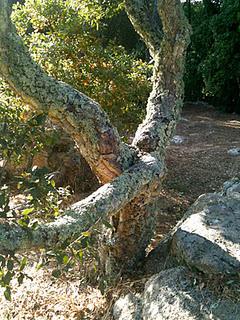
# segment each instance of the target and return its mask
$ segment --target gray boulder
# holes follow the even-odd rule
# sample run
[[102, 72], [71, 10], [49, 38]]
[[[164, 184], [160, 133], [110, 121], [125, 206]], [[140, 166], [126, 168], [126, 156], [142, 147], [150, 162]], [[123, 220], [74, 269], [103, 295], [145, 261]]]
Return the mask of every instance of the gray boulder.
[[172, 143], [177, 144], [181, 144], [185, 141], [185, 137], [179, 135], [175, 135], [175, 137], [174, 135], [171, 141]]
[[203, 272], [209, 274], [235, 274], [240, 272], [240, 185], [239, 181], [226, 183], [222, 193], [211, 194], [205, 195], [200, 197], [187, 214], [187, 218], [179, 225], [173, 236], [172, 245], [172, 252], [178, 259]]
[[142, 320], [142, 304], [141, 298], [137, 296], [132, 293], [130, 293], [125, 296], [120, 297], [116, 302], [114, 305], [113, 311], [113, 315], [114, 319], [123, 320]]
[[[156, 275], [151, 277], [145, 285], [145, 289], [139, 303], [139, 298], [134, 298], [133, 294], [129, 295], [118, 300], [115, 305], [113, 314], [115, 320], [210, 320], [235, 320], [240, 319], [240, 303], [215, 295], [205, 288], [202, 288], [202, 283], [197, 283], [194, 275], [186, 267], [178, 267], [163, 271]], [[142, 307], [138, 309], [140, 303]]]
[[189, 270], [183, 267], [179, 267], [163, 271], [157, 275], [153, 276], [146, 284], [143, 296], [143, 303], [142, 320], [179, 320], [183, 319], [192, 320], [214, 319], [223, 320], [235, 320], [240, 319], [240, 303], [235, 303], [229, 300], [225, 300], [212, 294], [208, 289], [204, 289], [200, 286], [194, 284], [194, 277]]
[[223, 186], [223, 190], [221, 194], [224, 196], [230, 196], [231, 198], [235, 198], [239, 200], [240, 202], [240, 183], [239, 179], [233, 179], [229, 181], [226, 181]]

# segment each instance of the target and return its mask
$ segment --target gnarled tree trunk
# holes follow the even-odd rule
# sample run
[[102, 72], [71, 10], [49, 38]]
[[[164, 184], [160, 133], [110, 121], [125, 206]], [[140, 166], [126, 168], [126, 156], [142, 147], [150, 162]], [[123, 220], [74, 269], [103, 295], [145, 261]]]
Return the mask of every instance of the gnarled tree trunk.
[[10, 20], [7, 0], [0, 0], [0, 74], [21, 97], [27, 103], [38, 112], [46, 112], [51, 120], [61, 126], [73, 139], [94, 173], [104, 185], [87, 198], [73, 205], [65, 211], [65, 215], [53, 222], [41, 225], [30, 233], [19, 226], [4, 224], [0, 224], [0, 252], [23, 250], [36, 247], [51, 247], [76, 238], [84, 231], [101, 218], [105, 218], [111, 216], [114, 227], [107, 251], [111, 264], [120, 268], [133, 266], [144, 254], [153, 230], [153, 214], [147, 205], [160, 185], [165, 171], [164, 159], [166, 147], [175, 129], [176, 123], [182, 106], [183, 90], [183, 77], [185, 53], [189, 40], [189, 29], [179, 0], [125, 0], [126, 10], [136, 30], [140, 34], [147, 45], [154, 60], [153, 88], [148, 101], [146, 118], [139, 127], [134, 138], [132, 145], [127, 145], [122, 142], [116, 129], [111, 124], [107, 115], [97, 103], [65, 83], [57, 81], [46, 74], [31, 58], [27, 50], [18, 36]]
[[154, 195], [159, 190], [165, 170], [164, 165], [165, 150], [174, 132], [179, 115], [181, 111], [183, 95], [183, 75], [184, 69], [185, 53], [189, 39], [189, 30], [179, 2], [171, 0], [148, 1], [142, 0], [126, 0], [126, 9], [130, 19], [135, 29], [142, 37], [149, 49], [150, 53], [154, 60], [154, 73], [152, 78], [153, 88], [148, 101], [147, 110], [147, 116], [136, 132], [132, 146], [142, 153], [152, 154], [161, 164], [161, 175], [152, 180], [140, 194], [124, 208], [117, 213], [114, 217], [117, 222], [112, 236], [113, 245], [111, 253], [119, 266], [123, 267], [129, 267], [144, 256], [146, 247], [149, 243], [155, 228], [155, 216], [154, 212], [149, 205], [154, 199]]

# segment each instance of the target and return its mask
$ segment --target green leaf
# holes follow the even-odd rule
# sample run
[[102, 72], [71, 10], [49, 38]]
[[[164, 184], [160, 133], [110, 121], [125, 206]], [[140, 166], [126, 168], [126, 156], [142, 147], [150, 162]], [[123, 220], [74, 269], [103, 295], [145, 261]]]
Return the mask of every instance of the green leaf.
[[18, 182], [17, 184], [17, 188], [18, 190], [21, 189], [22, 183], [23, 182]]
[[22, 273], [21, 272], [17, 279], [18, 280], [18, 284], [21, 285], [23, 282], [24, 278], [24, 274]]
[[24, 218], [18, 220], [17, 223], [21, 226], [25, 228], [27, 228], [29, 224], [30, 221], [28, 217], [26, 216], [24, 216]]
[[35, 210], [34, 209], [32, 206], [32, 208], [28, 208], [22, 211], [22, 215], [25, 216], [26, 216]]
[[7, 264], [7, 268], [10, 272], [11, 271], [13, 270], [14, 264], [13, 260], [8, 260]]
[[113, 226], [107, 221], [106, 220], [102, 220], [102, 223], [108, 228], [113, 229]]
[[1, 267], [5, 267], [6, 261], [5, 257], [1, 255], [0, 256], [0, 261]]
[[76, 257], [81, 263], [83, 260], [83, 251], [81, 250], [80, 249], [76, 255]]
[[44, 263], [42, 261], [38, 263], [36, 267], [37, 272], [39, 270], [43, 267]]
[[11, 301], [11, 291], [9, 287], [8, 286], [4, 292], [4, 294], [5, 298], [9, 301]]
[[52, 186], [54, 189], [56, 185], [54, 180], [52, 178], [50, 182]]
[[19, 270], [22, 271], [24, 271], [22, 270], [26, 267], [27, 261], [28, 261], [26, 257], [23, 257], [23, 258], [20, 264]]
[[59, 208], [58, 207], [54, 207], [53, 212], [54, 210], [54, 217], [58, 217], [60, 213]]
[[56, 269], [52, 271], [52, 276], [56, 278], [59, 278], [61, 275], [61, 271], [57, 269]]
[[88, 231], [84, 232], [82, 232], [82, 235], [87, 238], [88, 237], [90, 237], [91, 233]]
[[2, 279], [5, 285], [9, 285], [13, 277], [14, 273], [13, 273], [9, 271], [2, 277]]
[[63, 264], [67, 265], [67, 264], [69, 261], [69, 257], [66, 255], [64, 256], [62, 262], [63, 260]]

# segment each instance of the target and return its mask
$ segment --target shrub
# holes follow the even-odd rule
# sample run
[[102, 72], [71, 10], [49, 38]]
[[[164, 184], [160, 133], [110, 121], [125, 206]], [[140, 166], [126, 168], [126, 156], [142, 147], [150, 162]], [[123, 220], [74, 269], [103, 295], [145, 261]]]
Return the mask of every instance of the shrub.
[[[16, 5], [13, 15], [18, 31], [23, 37], [30, 50], [34, 59], [51, 75], [58, 79], [66, 82], [98, 101], [109, 114], [116, 126], [125, 130], [136, 126], [142, 117], [144, 108], [150, 89], [150, 83], [148, 79], [151, 68], [147, 63], [135, 58], [133, 54], [127, 53], [125, 49], [112, 40], [103, 36], [109, 19], [120, 10], [121, 6], [116, 5], [115, 1], [99, 1], [85, 1], [65, 1], [61, 0], [41, 1], [26, 0], [24, 5]], [[106, 3], [111, 4], [106, 11]]]

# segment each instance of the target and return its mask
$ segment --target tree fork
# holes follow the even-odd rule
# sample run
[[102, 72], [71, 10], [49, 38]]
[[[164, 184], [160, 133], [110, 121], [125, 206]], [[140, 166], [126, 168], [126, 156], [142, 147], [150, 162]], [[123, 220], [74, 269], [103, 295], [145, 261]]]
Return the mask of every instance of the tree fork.
[[64, 83], [56, 80], [49, 76], [31, 59], [30, 55], [15, 31], [14, 27], [10, 21], [7, 0], [0, 0], [0, 73], [14, 90], [29, 104], [38, 112], [46, 112], [51, 120], [61, 126], [72, 138], [76, 143], [80, 151], [102, 183], [107, 183], [86, 199], [72, 206], [66, 211], [64, 216], [51, 223], [40, 225], [38, 229], [30, 232], [18, 226], [8, 225], [0, 225], [0, 253], [8, 250], [13, 251], [35, 247], [49, 247], [59, 245], [63, 242], [73, 240], [103, 217], [113, 216], [114, 231], [111, 237], [111, 245], [108, 252], [110, 260], [117, 264], [119, 269], [123, 265], [131, 266], [144, 255], [145, 249], [151, 236], [153, 218], [146, 205], [152, 200], [154, 189], [159, 188], [164, 172], [164, 159], [166, 147], [175, 129], [176, 122], [179, 116], [182, 105], [183, 91], [183, 74], [186, 49], [189, 41], [189, 28], [182, 11], [180, 0], [125, 0], [126, 10], [136, 30], [140, 34], [147, 45], [154, 60], [153, 89], [148, 101], [146, 118], [137, 131], [132, 146], [128, 146], [122, 142], [117, 131], [111, 124], [107, 115], [96, 102]]
[[60, 247], [62, 244], [76, 240], [83, 232], [88, 230], [93, 225], [102, 219], [106, 219], [110, 216], [116, 213], [124, 207], [141, 193], [145, 192], [153, 181], [157, 181], [163, 177], [164, 173], [164, 166], [160, 161], [149, 155], [145, 155], [136, 164], [122, 174], [117, 178], [101, 187], [86, 198], [72, 205], [65, 211], [64, 215], [49, 223], [40, 224], [36, 230], [27, 229], [17, 225], [8, 223], [0, 224], [0, 253], [23, 251], [33, 248], [43, 248]]
[[[186, 51], [189, 41], [189, 27], [186, 19], [183, 13], [180, 2], [176, 0], [161, 0], [157, 1], [141, 0], [125, 0], [126, 10], [135, 28], [147, 45], [154, 60], [153, 88], [148, 101], [146, 118], [139, 127], [133, 141], [133, 146], [144, 152], [152, 154], [163, 163], [165, 156], [166, 148], [175, 130], [176, 124], [180, 114], [183, 102], [183, 78], [185, 57]], [[162, 182], [160, 178], [159, 181], [153, 181], [148, 187], [148, 192], [141, 194], [113, 217], [115, 229], [111, 236], [111, 240], [109, 250], [110, 257], [118, 268], [129, 269], [145, 255], [145, 250], [151, 239], [155, 230], [155, 215], [148, 204], [154, 201], [154, 189], [159, 190]]]

